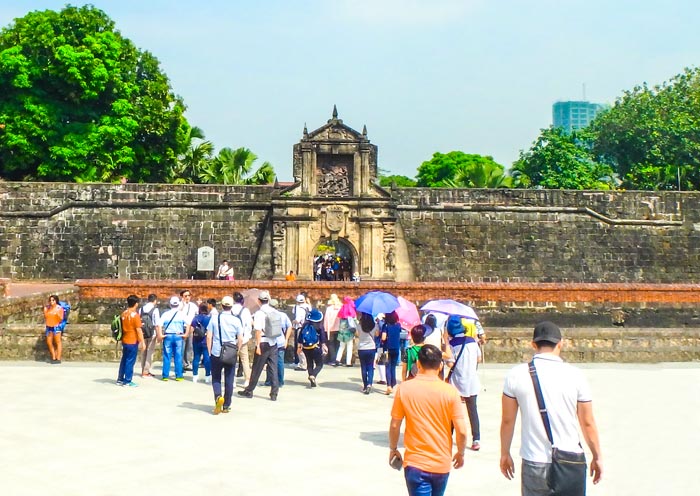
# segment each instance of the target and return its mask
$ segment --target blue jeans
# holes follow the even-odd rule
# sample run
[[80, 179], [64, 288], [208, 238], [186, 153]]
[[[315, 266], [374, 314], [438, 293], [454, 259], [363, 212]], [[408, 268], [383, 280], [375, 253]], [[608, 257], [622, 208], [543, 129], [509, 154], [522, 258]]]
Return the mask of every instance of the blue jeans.
[[199, 341], [195, 340], [193, 343], [193, 364], [192, 362], [193, 370], [193, 376], [197, 376], [200, 362], [201, 357], [205, 371], [205, 375], [208, 376], [211, 374], [211, 362], [209, 353], [206, 344], [206, 340]]
[[166, 334], [163, 341], [163, 357], [162, 378], [169, 378], [171, 359], [174, 360], [175, 372], [175, 378], [183, 378], [183, 340], [182, 335], [172, 334]]
[[128, 383], [132, 382], [133, 376], [133, 371], [138, 352], [138, 344], [123, 344], [122, 353], [117, 380], [124, 383]]
[[[284, 384], [284, 360], [286, 348], [281, 346], [278, 350], [278, 358], [277, 371], [279, 386], [281, 388]], [[270, 370], [267, 367], [266, 374], [266, 379], [264, 385], [267, 386], [271, 386]]]
[[376, 353], [376, 349], [372, 349], [370, 350], [358, 350], [358, 356], [360, 361], [361, 369], [361, 374], [364, 388], [373, 384], [374, 367], [374, 358]]
[[409, 496], [442, 496], [446, 489], [449, 473], [441, 474], [426, 472], [414, 467], [405, 466], [405, 478]]
[[386, 364], [386, 370], [387, 386], [392, 388], [396, 386], [396, 369], [398, 361], [400, 354], [400, 350], [388, 350], [387, 354], [388, 356], [388, 360]]
[[222, 381], [222, 372], [223, 370], [224, 386], [224, 408], [229, 408], [231, 404], [231, 400], [234, 387], [235, 377], [235, 364], [231, 365], [226, 365], [221, 362], [219, 357], [211, 356], [211, 362], [212, 384], [215, 401], [221, 395], [222, 389], [221, 383]]

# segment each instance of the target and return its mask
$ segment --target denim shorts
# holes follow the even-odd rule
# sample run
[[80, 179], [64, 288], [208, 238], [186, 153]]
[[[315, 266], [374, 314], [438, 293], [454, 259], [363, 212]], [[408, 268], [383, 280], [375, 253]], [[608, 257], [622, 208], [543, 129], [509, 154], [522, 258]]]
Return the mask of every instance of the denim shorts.
[[62, 333], [62, 330], [61, 329], [56, 327], [52, 327], [46, 326], [45, 331], [45, 335], [48, 336], [51, 334], [58, 334]]

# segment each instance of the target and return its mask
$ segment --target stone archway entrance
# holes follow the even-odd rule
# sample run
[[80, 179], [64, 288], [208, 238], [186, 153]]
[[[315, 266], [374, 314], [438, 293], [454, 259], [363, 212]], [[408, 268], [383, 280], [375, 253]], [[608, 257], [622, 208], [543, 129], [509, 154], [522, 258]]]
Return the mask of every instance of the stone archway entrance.
[[353, 246], [347, 241], [340, 239], [322, 238], [315, 247], [313, 252], [312, 267], [312, 272], [314, 280], [340, 280], [351, 281], [353, 273], [357, 271], [357, 255]]

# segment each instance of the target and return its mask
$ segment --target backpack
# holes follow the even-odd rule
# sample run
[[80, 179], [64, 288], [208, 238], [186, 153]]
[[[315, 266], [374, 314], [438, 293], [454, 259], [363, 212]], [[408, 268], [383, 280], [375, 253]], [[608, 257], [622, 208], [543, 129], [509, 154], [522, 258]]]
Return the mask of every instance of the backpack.
[[205, 337], [206, 335], [206, 326], [205, 328], [201, 319], [196, 319], [196, 323], [193, 327], [193, 338], [197, 339], [201, 339]]
[[268, 311], [263, 310], [266, 316], [265, 323], [265, 328], [264, 337], [271, 339], [275, 339], [283, 334], [282, 327], [282, 318], [278, 311], [274, 310]]
[[156, 309], [155, 304], [152, 309], [148, 313], [143, 313], [143, 308], [140, 309], [140, 315], [142, 323], [142, 330], [144, 339], [149, 339], [153, 337], [155, 333], [155, 324], [153, 320], [153, 313]]
[[303, 348], [312, 348], [319, 343], [319, 334], [315, 326], [311, 323], [307, 322], [303, 327], [300, 333], [299, 340]]
[[58, 305], [62, 307], [64, 312], [63, 317], [60, 323], [55, 327], [56, 331], [64, 332], [65, 328], [67, 324], [69, 314], [71, 310], [71, 306], [68, 302], [64, 301], [58, 301]]
[[121, 314], [116, 314], [113, 318], [111, 322], [111, 327], [112, 337], [117, 341], [121, 341], [122, 337], [122, 323]]
[[418, 359], [418, 354], [421, 346], [415, 345], [406, 349], [406, 355], [407, 373], [406, 380], [414, 378], [418, 373], [418, 369], [417, 365]]

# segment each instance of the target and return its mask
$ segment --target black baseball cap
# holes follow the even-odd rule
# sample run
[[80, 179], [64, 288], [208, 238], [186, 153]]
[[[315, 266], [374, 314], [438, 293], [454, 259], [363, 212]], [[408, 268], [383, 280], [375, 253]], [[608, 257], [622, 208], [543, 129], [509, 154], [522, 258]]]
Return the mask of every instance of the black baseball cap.
[[538, 342], [545, 341], [557, 344], [561, 341], [562, 337], [560, 328], [554, 323], [548, 321], [544, 321], [537, 324], [534, 329], [533, 338], [533, 342], [537, 343]]

